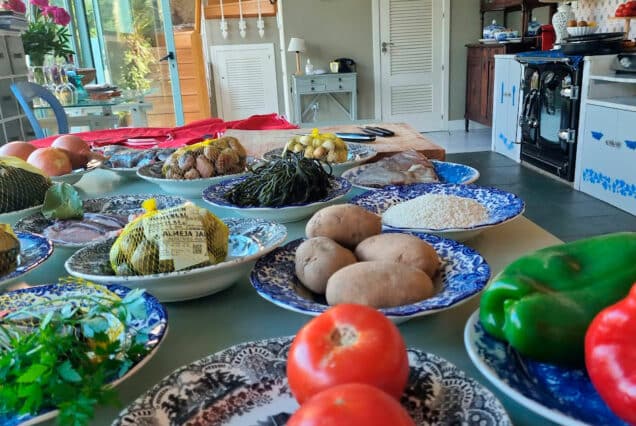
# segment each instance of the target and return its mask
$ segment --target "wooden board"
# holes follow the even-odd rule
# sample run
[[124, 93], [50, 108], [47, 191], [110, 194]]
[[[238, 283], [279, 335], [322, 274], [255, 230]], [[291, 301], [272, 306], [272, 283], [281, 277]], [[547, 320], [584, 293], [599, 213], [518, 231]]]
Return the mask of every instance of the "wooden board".
[[[376, 141], [368, 144], [378, 152], [377, 160], [406, 150], [413, 149], [424, 154], [430, 159], [445, 160], [445, 149], [432, 142], [418, 132], [412, 127], [405, 123], [378, 123], [377, 126], [392, 130], [397, 134], [393, 137], [377, 137]], [[297, 134], [310, 132], [311, 128], [304, 129], [254, 131], [248, 130], [240, 130], [228, 129], [224, 135], [237, 137], [245, 147], [249, 155], [260, 157], [270, 150], [284, 146], [290, 138]], [[362, 131], [355, 125], [339, 125], [341, 126], [320, 127], [320, 132], [352, 132], [358, 133]]]
[[[269, 0], [242, 0], [243, 17], [258, 17], [258, 4], [260, 1], [261, 12], [262, 16], [275, 16], [277, 12], [277, 6], [275, 1], [273, 5]], [[240, 16], [238, 0], [223, 0], [223, 10], [225, 18], [239, 18]], [[204, 13], [206, 19], [221, 19], [221, 10], [219, 0], [209, 0], [208, 4], [205, 8]]]

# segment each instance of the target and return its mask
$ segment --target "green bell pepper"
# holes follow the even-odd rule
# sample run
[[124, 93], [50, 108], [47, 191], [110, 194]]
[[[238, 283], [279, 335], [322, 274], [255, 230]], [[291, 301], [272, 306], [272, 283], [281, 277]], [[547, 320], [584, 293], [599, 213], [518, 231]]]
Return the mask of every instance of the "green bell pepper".
[[480, 306], [480, 320], [486, 331], [498, 339], [506, 341], [521, 354], [539, 361], [564, 365], [582, 365], [584, 361], [584, 340], [586, 329], [597, 313], [625, 297], [636, 280], [636, 232], [622, 232], [584, 239], [569, 243], [545, 248], [521, 257], [510, 264], [489, 283], [482, 296]]

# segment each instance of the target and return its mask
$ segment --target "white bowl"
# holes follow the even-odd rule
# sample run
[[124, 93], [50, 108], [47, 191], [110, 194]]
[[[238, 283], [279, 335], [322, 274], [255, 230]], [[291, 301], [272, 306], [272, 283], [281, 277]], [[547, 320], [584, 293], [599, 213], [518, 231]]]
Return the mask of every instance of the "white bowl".
[[597, 30], [597, 26], [586, 26], [584, 27], [567, 27], [567, 31], [570, 36], [582, 36], [592, 34], [596, 32]]
[[155, 163], [155, 164], [144, 166], [138, 169], [136, 173], [139, 177], [147, 181], [158, 185], [161, 189], [170, 194], [193, 198], [200, 198], [204, 189], [211, 185], [218, 183], [229, 178], [243, 176], [245, 173], [218, 176], [209, 178], [189, 179], [169, 179], [160, 177], [160, 170], [163, 163]]
[[123, 285], [132, 288], [144, 288], [164, 303], [193, 299], [216, 293], [229, 287], [249, 271], [257, 259], [278, 247], [287, 238], [287, 229], [282, 225], [262, 220], [252, 219], [231, 218], [223, 220], [230, 229], [230, 245], [227, 259], [219, 264], [187, 270], [157, 274], [133, 276], [116, 276], [110, 267], [109, 254], [114, 239], [93, 244], [78, 251], [66, 261], [64, 266], [69, 274], [92, 282]]
[[223, 198], [224, 194], [234, 186], [245, 178], [228, 179], [207, 188], [203, 191], [203, 200], [216, 208], [228, 210], [241, 216], [252, 218], [258, 218], [275, 221], [281, 223], [286, 223], [298, 221], [308, 217], [322, 208], [335, 203], [346, 195], [351, 190], [351, 185], [345, 178], [334, 177], [334, 186], [328, 192], [327, 196], [322, 199], [315, 202], [298, 204], [278, 207], [241, 207], [231, 203]]

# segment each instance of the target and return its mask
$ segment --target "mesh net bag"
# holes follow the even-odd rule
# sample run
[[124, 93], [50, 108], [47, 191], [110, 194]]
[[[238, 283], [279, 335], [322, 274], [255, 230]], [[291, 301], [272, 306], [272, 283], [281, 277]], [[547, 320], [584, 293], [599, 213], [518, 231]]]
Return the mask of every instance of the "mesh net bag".
[[163, 210], [157, 210], [155, 199], [148, 199], [142, 205], [146, 212], [128, 224], [113, 244], [110, 251], [110, 260], [111, 266], [117, 275], [144, 275], [169, 272], [216, 264], [224, 260], [228, 254], [229, 229], [223, 222], [209, 211], [190, 203]]
[[202, 142], [181, 148], [174, 152], [164, 163], [162, 170], [163, 176], [170, 179], [190, 179], [207, 178], [215, 176], [240, 173], [246, 170], [246, 151], [236, 138], [228, 136], [217, 139], [209, 139]]
[[313, 129], [312, 134], [301, 135], [297, 135], [287, 142], [283, 152], [283, 156], [288, 152], [298, 153], [302, 151], [305, 158], [316, 159], [332, 163], [342, 163], [347, 161], [348, 155], [348, 148], [345, 142], [334, 134], [330, 133], [320, 133], [318, 129]]
[[4, 213], [22, 210], [42, 204], [46, 193], [51, 184], [50, 178], [41, 170], [31, 165], [19, 158], [10, 156], [0, 156], [0, 213]]

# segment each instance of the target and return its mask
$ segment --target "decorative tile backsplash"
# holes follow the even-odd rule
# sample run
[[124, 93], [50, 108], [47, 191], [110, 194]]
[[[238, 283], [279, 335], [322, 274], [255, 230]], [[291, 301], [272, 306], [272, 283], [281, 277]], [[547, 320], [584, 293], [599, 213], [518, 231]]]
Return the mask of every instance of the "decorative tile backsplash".
[[[624, 0], [579, 0], [572, 3], [573, 10], [578, 20], [596, 21], [599, 27], [599, 32], [611, 32], [624, 30], [624, 20], [614, 20], [609, 18], [613, 16], [618, 5], [625, 2]], [[636, 37], [636, 20], [632, 22], [630, 36], [632, 39]]]

